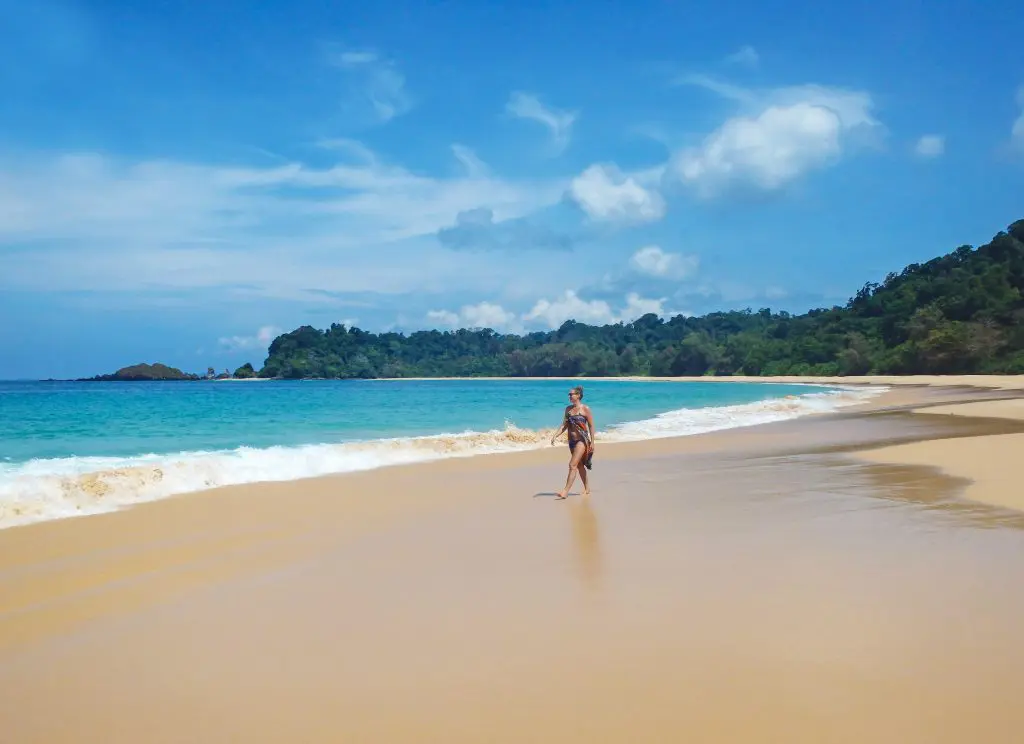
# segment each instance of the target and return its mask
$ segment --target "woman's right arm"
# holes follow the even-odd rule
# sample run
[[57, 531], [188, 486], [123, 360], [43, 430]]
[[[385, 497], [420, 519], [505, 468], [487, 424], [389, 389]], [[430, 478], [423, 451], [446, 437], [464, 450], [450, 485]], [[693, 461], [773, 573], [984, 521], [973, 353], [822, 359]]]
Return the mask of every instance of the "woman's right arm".
[[563, 415], [563, 417], [561, 425], [551, 439], [551, 444], [553, 445], [557, 437], [566, 429], [567, 425], [568, 409], [566, 411]]

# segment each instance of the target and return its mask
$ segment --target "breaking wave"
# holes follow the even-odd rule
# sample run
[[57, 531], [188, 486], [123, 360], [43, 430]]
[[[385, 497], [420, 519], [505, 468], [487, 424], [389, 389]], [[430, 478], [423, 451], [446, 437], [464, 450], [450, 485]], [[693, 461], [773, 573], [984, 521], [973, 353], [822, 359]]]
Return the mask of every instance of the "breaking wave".
[[[283, 481], [441, 459], [536, 449], [547, 445], [554, 429], [528, 430], [509, 423], [501, 430], [329, 444], [261, 448], [241, 447], [232, 450], [183, 452], [171, 455], [150, 454], [124, 458], [82, 457], [39, 459], [17, 464], [0, 463], [0, 528], [50, 519], [112, 511], [124, 506], [217, 487], [265, 481]], [[861, 403], [885, 390], [839, 389], [731, 406], [678, 409], [643, 420], [618, 424], [600, 432], [601, 441], [632, 441], [689, 435], [785, 420]]]

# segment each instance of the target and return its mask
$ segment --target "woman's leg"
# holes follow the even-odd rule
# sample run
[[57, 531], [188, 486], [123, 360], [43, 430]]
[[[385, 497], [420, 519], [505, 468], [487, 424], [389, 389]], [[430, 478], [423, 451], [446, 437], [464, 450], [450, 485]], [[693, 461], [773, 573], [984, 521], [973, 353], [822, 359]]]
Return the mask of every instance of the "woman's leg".
[[575, 480], [579, 468], [586, 451], [586, 445], [582, 442], [576, 442], [573, 448], [566, 483], [564, 489], [557, 494], [556, 498], [562, 499], [566, 498]]
[[583, 485], [583, 491], [584, 495], [589, 495], [590, 491], [586, 463], [586, 457], [589, 456], [589, 451], [585, 450], [583, 456], [577, 466], [577, 470]]

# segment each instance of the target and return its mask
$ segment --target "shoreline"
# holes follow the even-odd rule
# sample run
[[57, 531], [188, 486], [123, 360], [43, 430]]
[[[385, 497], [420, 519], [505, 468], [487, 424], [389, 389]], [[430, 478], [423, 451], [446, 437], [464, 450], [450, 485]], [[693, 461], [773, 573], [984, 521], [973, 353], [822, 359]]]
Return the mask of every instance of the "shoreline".
[[[834, 409], [804, 413], [787, 419], [739, 425], [691, 434], [675, 434], [645, 438], [598, 441], [603, 461], [619, 461], [650, 457], [669, 458], [681, 454], [725, 451], [734, 440], [767, 445], [788, 429], [800, 431], [815, 427], [815, 422], [839, 417], [856, 421], [882, 414], [904, 414], [935, 422], [948, 418], [1018, 422], [1024, 423], [1024, 398], [983, 397], [993, 388], [960, 384], [895, 385], [895, 390], [887, 384], [873, 383], [869, 386], [883, 388], [871, 399]], [[51, 525], [99, 519], [178, 501], [210, 498], [215, 500], [226, 494], [241, 493], [251, 489], [284, 489], [316, 487], [350, 479], [393, 473], [414, 473], [422, 469], [452, 467], [490, 471], [528, 468], [544, 464], [564, 467], [564, 443], [561, 439], [553, 447], [543, 443], [519, 449], [460, 453], [419, 460], [391, 462], [365, 468], [275, 480], [262, 480], [211, 486], [123, 504], [110, 510], [61, 515], [0, 527], [0, 541], [6, 533]], [[955, 450], [965, 442], [1008, 441], [1016, 444], [1018, 433], [976, 434], [951, 438], [914, 437], [910, 441], [872, 448], [842, 446], [836, 451], [849, 460], [899, 466], [924, 467], [943, 477], [967, 482], [966, 491], [974, 487], [976, 478], [987, 479], [984, 473], [963, 465]], [[554, 428], [527, 432], [547, 438]], [[1003, 505], [972, 494], [980, 504]], [[1011, 508], [1024, 513], [1024, 496]], [[431, 440], [444, 435], [428, 435], [418, 439]], [[1004, 408], [1008, 403], [1015, 407], [1008, 414]], [[120, 475], [132, 469], [116, 469]], [[1024, 429], [1019, 440], [1024, 445]]]
[[[256, 485], [262, 483], [291, 483], [453, 459], [469, 459], [545, 450], [555, 427], [530, 429], [508, 426], [500, 430], [436, 433], [410, 437], [270, 446], [249, 453], [242, 447], [211, 451], [183, 451], [161, 454], [128, 455], [113, 459], [102, 468], [61, 473], [61, 458], [49, 473], [36, 471], [33, 483], [14, 481], [19, 494], [35, 488], [40, 496], [0, 502], [0, 531], [34, 523], [100, 514], [195, 493], [209, 493], [224, 487]], [[791, 420], [867, 405], [887, 390], [881, 385], [868, 402], [856, 399], [861, 393], [848, 392], [846, 400], [825, 403], [825, 410], [815, 410], [813, 386], [807, 386], [810, 399], [800, 402], [804, 394], [773, 397], [747, 403], [712, 405], [664, 411], [647, 418], [625, 421], [597, 433], [599, 446], [699, 437], [711, 432], [756, 428], [772, 421]], [[307, 458], [317, 463], [304, 472], [285, 461], [289, 458]], [[263, 476], [252, 480], [240, 479], [237, 474], [253, 468]], [[660, 418], [680, 412], [680, 420]], [[269, 459], [250, 461], [261, 452]], [[844, 395], [841, 387], [826, 393]], [[323, 467], [327, 462], [334, 463], [336, 471]], [[670, 431], [658, 428], [669, 422]], [[558, 441], [564, 447], [564, 434]]]
[[[352, 378], [337, 381], [369, 383], [384, 382], [391, 383], [445, 381], [474, 382], [497, 381], [503, 382], [528, 381], [592, 382], [669, 382], [750, 383], [853, 387], [895, 386], [908, 387], [960, 387], [993, 388], [1011, 390], [1024, 390], [1024, 375], [913, 375], [815, 376], [754, 376], [733, 375], [729, 376], [552, 376], [540, 377], [450, 377]], [[283, 378], [261, 378], [270, 381], [290, 381]], [[335, 381], [312, 379], [304, 381]]]
[[[516, 381], [607, 382], [683, 382], [791, 384], [815, 386], [894, 386], [999, 388], [1013, 390], [1024, 390], [1024, 375], [909, 375], [819, 376], [733, 376], [563, 376], [526, 377], [453, 377], [351, 378], [336, 381], [379, 382], [419, 382], [442, 381], [477, 382], [493, 381], [512, 382]], [[283, 378], [262, 378], [267, 380], [288, 381]], [[334, 381], [328, 380], [312, 379], [307, 381]]]
[[[188, 380], [152, 380], [156, 382], [178, 381], [187, 382], [352, 382], [365, 383], [388, 382], [419, 382], [442, 381], [475, 382], [499, 381], [504, 382], [527, 381], [596, 382], [681, 382], [790, 384], [814, 386], [841, 386], [845, 387], [886, 386], [961, 387], [994, 388], [1010, 390], [1024, 390], [1024, 375], [959, 375], [873, 375], [851, 376], [747, 376], [741, 375], [719, 376], [532, 376], [510, 377], [495, 376], [457, 377], [343, 378], [235, 378]], [[15, 380], [9, 382], [81, 382], [93, 380]], [[103, 382], [147, 382], [130, 380], [111, 380]]]
[[[460, 435], [427, 435], [404, 440], [369, 440], [350, 444], [355, 447], [380, 448], [380, 453], [367, 456], [385, 458], [370, 465], [319, 473], [302, 473], [291, 477], [198, 485], [172, 486], [170, 491], [158, 491], [156, 495], [116, 495], [120, 487], [159, 488], [168, 473], [192, 461], [173, 454], [162, 456], [164, 460], [152, 464], [130, 463], [108, 469], [61, 477], [62, 481], [71, 479], [72, 498], [95, 499], [96, 505], [106, 503], [105, 508], [79, 503], [78, 510], [36, 516], [33, 504], [0, 504], [0, 531], [52, 521], [100, 515], [195, 494], [214, 494], [222, 488], [244, 488], [269, 483], [301, 484], [309, 481], [342, 477], [350, 474], [420, 466], [434, 462], [508, 456], [547, 450], [546, 439], [554, 430], [513, 430]], [[815, 378], [814, 386], [823, 385], [841, 390], [877, 388], [876, 394], [866, 401], [850, 403], [824, 411], [805, 411], [774, 421], [755, 421], [690, 433], [653, 434], [645, 437], [598, 440], [604, 456], [615, 447], [697, 439], [713, 434], [749, 430], [760, 431], [784, 421], [812, 420], [820, 416], [843, 412], [856, 413], [920, 406], [914, 412], [943, 405], [947, 398], [967, 395], [969, 400], [986, 400], [998, 390], [1013, 391], [1024, 389], [1024, 378], [986, 377], [980, 386], [975, 379], [959, 376], [942, 378], [905, 378], [904, 384], [893, 384], [890, 378], [875, 378], [861, 386], [834, 385], [835, 378]], [[396, 457], [390, 454], [389, 443], [402, 441], [413, 446], [410, 452]], [[874, 455], [877, 462], [899, 463], [902, 450]], [[915, 450], [907, 464], [928, 464], [928, 457]], [[944, 455], [936, 460], [935, 467], [941, 470], [944, 462], [957, 462], [954, 452], [952, 458]], [[224, 450], [219, 456], [230, 457], [237, 450]], [[790, 378], [777, 378], [778, 382], [789, 383]], [[330, 447], [335, 445], [321, 444], [309, 447]], [[72, 500], [65, 509], [75, 509]], [[695, 378], [670, 378], [688, 381]], [[1024, 509], [1024, 499], [1018, 508]]]

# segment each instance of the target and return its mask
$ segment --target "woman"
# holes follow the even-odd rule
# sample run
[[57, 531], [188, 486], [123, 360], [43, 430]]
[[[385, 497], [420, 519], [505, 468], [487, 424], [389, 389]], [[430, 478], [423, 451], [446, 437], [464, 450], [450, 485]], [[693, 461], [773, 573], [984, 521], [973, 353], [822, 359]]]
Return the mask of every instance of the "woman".
[[568, 474], [564, 489], [556, 494], [556, 498], [565, 500], [578, 472], [584, 486], [584, 495], [590, 495], [587, 471], [591, 466], [591, 461], [594, 451], [594, 423], [591, 409], [582, 403], [583, 387], [578, 386], [569, 391], [570, 404], [565, 409], [562, 424], [550, 441], [553, 446], [556, 438], [564, 431], [568, 431], [568, 443], [571, 455]]

